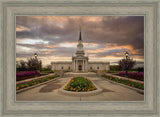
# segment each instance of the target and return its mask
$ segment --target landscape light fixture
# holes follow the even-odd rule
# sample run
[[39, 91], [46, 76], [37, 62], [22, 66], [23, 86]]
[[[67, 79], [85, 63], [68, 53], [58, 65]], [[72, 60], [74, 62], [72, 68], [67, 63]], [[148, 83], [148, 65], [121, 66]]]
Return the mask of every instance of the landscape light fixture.
[[38, 54], [36, 52], [34, 55], [37, 60], [37, 58]]
[[128, 52], [127, 52], [125, 53], [126, 57], [127, 59], [129, 54]]
[[126, 66], [125, 70], [126, 68], [126, 77], [127, 75], [128, 62], [128, 57], [129, 53], [127, 52], [125, 52], [126, 60], [125, 64], [126, 62], [125, 66]]

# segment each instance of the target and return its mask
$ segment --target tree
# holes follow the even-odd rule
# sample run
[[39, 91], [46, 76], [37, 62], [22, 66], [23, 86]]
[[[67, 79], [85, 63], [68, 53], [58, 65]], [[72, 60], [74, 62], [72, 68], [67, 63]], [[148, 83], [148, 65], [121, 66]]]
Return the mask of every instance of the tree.
[[19, 71], [20, 71], [20, 61], [16, 61], [16, 70]]
[[19, 60], [21, 61], [16, 61], [16, 67], [17, 71], [23, 71], [27, 70], [27, 65], [25, 61], [23, 60]]
[[42, 66], [42, 64], [41, 60], [39, 60], [36, 58], [31, 58], [29, 59], [28, 59], [27, 63], [29, 71], [30, 70], [40, 70]]
[[18, 61], [16, 61], [16, 68], [20, 68], [20, 62]]
[[133, 59], [131, 59], [128, 57], [127, 59], [123, 59], [119, 61], [119, 65], [121, 70], [125, 70], [125, 71], [129, 70], [133, 68], [136, 62], [137, 61], [133, 61]]

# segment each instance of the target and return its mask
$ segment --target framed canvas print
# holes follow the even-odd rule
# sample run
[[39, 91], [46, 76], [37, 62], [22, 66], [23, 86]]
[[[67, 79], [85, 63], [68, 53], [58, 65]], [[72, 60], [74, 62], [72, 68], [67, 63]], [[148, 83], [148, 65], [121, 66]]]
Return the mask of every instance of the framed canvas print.
[[81, 0], [73, 1], [58, 1], [58, 0], [42, 2], [29, 0], [25, 1], [6, 1], [0, 0], [1, 8], [1, 67], [1, 116], [89, 116], [136, 116], [150, 116], [159, 117], [159, 53], [159, 19], [158, 14], [159, 4], [159, 0], [151, 1], [146, 1], [138, 0], [133, 2], [129, 1], [86, 1]]
[[[143, 66], [144, 58], [144, 16], [16, 16], [16, 82], [16, 101], [144, 101], [144, 81], [143, 72], [144, 64]], [[105, 79], [109, 79], [117, 82], [116, 84]], [[128, 37], [123, 37], [123, 35], [129, 35]], [[138, 40], [140, 44], [136, 44]], [[30, 95], [33, 91], [34, 95]], [[135, 36], [130, 37], [130, 35], [135, 35]], [[132, 28], [129, 27], [133, 24]], [[39, 87], [35, 88], [38, 84]], [[47, 85], [46, 82], [50, 82]], [[31, 87], [35, 87], [32, 90]]]

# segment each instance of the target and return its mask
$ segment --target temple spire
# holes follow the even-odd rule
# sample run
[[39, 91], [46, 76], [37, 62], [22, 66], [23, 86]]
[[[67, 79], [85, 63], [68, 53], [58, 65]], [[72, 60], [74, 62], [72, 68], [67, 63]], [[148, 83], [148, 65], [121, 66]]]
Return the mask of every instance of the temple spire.
[[83, 40], [81, 38], [81, 25], [80, 27], [80, 31], [79, 36], [79, 40]]

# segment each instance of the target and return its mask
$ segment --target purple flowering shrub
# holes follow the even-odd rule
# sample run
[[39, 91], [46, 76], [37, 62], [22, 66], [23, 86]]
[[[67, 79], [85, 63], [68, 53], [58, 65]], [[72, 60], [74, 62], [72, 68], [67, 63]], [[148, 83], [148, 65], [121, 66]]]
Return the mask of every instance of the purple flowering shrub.
[[19, 77], [32, 76], [38, 74], [36, 75], [40, 75], [40, 71], [25, 71], [23, 72], [18, 72], [17, 71], [16, 76]]
[[[131, 78], [138, 80], [144, 81], [144, 73], [142, 72], [127, 72], [128, 77]], [[121, 76], [125, 76], [126, 74], [126, 72], [124, 71], [120, 71], [119, 74]]]

